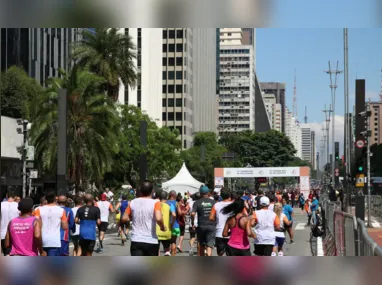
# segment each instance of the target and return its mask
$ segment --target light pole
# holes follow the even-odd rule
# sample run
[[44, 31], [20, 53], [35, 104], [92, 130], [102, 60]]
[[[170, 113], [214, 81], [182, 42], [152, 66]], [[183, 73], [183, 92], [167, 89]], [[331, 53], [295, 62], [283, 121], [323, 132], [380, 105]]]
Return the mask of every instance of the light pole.
[[[338, 74], [342, 73], [342, 71], [338, 70], [338, 66], [339, 62], [337, 60], [337, 66], [335, 70], [332, 70], [331, 67], [330, 61], [328, 62], [329, 66], [329, 70], [325, 72], [330, 75], [330, 84], [332, 103], [332, 111], [333, 115], [332, 124], [332, 142], [331, 140], [332, 148], [332, 152], [334, 151], [335, 145], [335, 98], [337, 86], [337, 78]], [[332, 177], [332, 182], [334, 188], [335, 186], [334, 180], [335, 174], [335, 157], [333, 153], [332, 158], [332, 165], [331, 169]], [[334, 83], [333, 80], [332, 75], [334, 75]]]
[[17, 119], [17, 124], [23, 128], [17, 128], [17, 130], [18, 134], [22, 134], [23, 136], [22, 155], [23, 168], [23, 172], [22, 174], [23, 178], [22, 197], [24, 198], [26, 197], [27, 187], [27, 139], [27, 130], [29, 122], [27, 120]]

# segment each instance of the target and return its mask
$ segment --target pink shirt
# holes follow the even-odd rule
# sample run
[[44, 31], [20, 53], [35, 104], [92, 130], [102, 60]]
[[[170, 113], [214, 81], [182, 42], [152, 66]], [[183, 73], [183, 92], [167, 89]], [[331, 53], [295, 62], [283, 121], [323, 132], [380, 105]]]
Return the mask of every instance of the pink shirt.
[[247, 234], [245, 230], [239, 227], [239, 223], [241, 218], [237, 219], [236, 220], [236, 225], [229, 231], [231, 232], [229, 242], [228, 240], [228, 245], [233, 248], [241, 250], [248, 249], [250, 248], [250, 245], [249, 240]]
[[38, 256], [38, 249], [34, 239], [34, 223], [36, 218], [32, 216], [31, 217], [23, 218], [19, 217], [12, 220], [9, 225], [10, 233], [10, 237], [12, 245], [12, 249], [10, 255], [31, 256]]

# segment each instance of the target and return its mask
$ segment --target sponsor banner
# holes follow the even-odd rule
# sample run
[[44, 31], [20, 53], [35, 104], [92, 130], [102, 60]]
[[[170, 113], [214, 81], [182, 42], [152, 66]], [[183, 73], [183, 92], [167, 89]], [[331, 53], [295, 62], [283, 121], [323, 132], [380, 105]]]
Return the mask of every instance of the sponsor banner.
[[309, 193], [310, 189], [310, 181], [309, 176], [304, 176], [300, 177], [300, 191], [308, 191]]
[[222, 188], [224, 185], [224, 177], [215, 177], [215, 187], [221, 186]]
[[268, 167], [264, 168], [224, 168], [224, 178], [237, 178], [241, 177], [245, 178], [262, 177], [296, 177], [300, 176], [300, 167]]

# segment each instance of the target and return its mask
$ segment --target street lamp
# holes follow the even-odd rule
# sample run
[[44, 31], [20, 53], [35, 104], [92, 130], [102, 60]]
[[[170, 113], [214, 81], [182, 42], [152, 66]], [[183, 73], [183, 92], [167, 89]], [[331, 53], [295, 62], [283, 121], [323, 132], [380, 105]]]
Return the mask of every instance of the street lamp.
[[23, 170], [23, 174], [22, 172], [23, 178], [23, 182], [22, 197], [25, 198], [26, 196], [27, 179], [26, 166], [26, 154], [27, 148], [26, 150], [27, 138], [27, 134], [28, 126], [29, 122], [27, 120], [17, 119], [17, 124], [23, 127], [18, 127], [16, 130], [18, 134], [22, 134], [23, 136], [22, 154]]

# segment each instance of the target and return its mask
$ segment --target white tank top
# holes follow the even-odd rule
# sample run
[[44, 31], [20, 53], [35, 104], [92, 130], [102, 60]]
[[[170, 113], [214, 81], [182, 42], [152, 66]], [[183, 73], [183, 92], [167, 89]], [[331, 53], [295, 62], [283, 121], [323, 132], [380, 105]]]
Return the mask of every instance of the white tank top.
[[109, 221], [109, 212], [110, 206], [111, 204], [107, 201], [99, 201], [98, 203], [97, 201], [97, 206], [100, 210], [101, 220], [101, 222], [105, 222], [108, 223]]
[[267, 210], [257, 210], [259, 211], [255, 211], [257, 220], [257, 224], [254, 228], [254, 232], [256, 233], [257, 237], [254, 241], [255, 244], [268, 245], [274, 245], [275, 243], [275, 234], [274, 225], [276, 217], [276, 215], [273, 211]]
[[223, 231], [227, 220], [229, 216], [229, 214], [226, 214], [226, 215], [221, 212], [223, 208], [232, 203], [232, 201], [228, 201], [230, 202], [219, 202], [214, 205], [216, 212], [216, 219], [217, 223], [216, 230], [216, 237], [221, 238], [223, 238]]
[[[286, 218], [286, 215], [283, 213], [281, 213], [280, 218], [280, 227], [281, 229], [285, 229], [284, 226], [284, 218]], [[275, 237], [278, 237], [285, 238], [285, 232], [281, 232], [275, 231]]]
[[50, 206], [46, 205], [38, 208], [35, 213], [36, 216], [41, 218], [42, 224], [42, 235], [43, 247], [50, 248], [61, 248], [61, 232], [60, 234], [61, 226], [61, 221], [67, 220], [65, 210], [58, 206]]
[[19, 216], [18, 206], [18, 202], [13, 202], [3, 201], [5, 202], [1, 202], [1, 240], [5, 239], [9, 222], [13, 219]]

